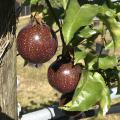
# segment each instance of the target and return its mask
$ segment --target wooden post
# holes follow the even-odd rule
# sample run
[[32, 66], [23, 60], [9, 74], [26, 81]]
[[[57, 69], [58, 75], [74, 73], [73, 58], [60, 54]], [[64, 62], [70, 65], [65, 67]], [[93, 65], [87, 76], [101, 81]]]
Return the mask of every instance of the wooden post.
[[16, 51], [15, 34], [16, 25], [15, 10], [15, 0], [1, 0], [0, 3], [0, 120], [17, 120], [17, 105], [16, 88]]

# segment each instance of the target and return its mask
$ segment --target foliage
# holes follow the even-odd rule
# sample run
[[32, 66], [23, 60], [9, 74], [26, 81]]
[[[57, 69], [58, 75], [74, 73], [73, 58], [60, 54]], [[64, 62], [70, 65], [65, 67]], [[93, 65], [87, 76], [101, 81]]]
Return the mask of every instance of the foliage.
[[[119, 62], [119, 56], [115, 56], [115, 54], [109, 54], [109, 52], [112, 48], [115, 52], [120, 46], [120, 5], [118, 1], [114, 3], [109, 0], [90, 0], [92, 1], [87, 0], [83, 1], [77, 0], [71, 0], [53, 1], [45, 0], [46, 2], [44, 8], [47, 8], [45, 15], [50, 16], [52, 15], [53, 21], [57, 23], [60, 32], [61, 38], [63, 44], [62, 57], [66, 57], [70, 56], [74, 63], [75, 64], [80, 64], [83, 70], [82, 75], [79, 82], [74, 94], [73, 99], [60, 109], [62, 109], [69, 111], [85, 111], [89, 109], [97, 103], [99, 103], [99, 115], [105, 115], [110, 107], [110, 97], [109, 88], [113, 87], [111, 81], [118, 87], [118, 94], [120, 91], [120, 80], [119, 69], [120, 71]], [[96, 51], [96, 47], [94, 41], [99, 35], [101, 38], [100, 51]], [[94, 21], [92, 20], [96, 17], [100, 19], [101, 23], [97, 28], [93, 25]], [[110, 32], [112, 40], [108, 42], [105, 37], [106, 31]], [[25, 0], [30, 4], [35, 4], [41, 0]], [[60, 11], [57, 15], [54, 10], [56, 10], [54, 6], [56, 6], [57, 10]], [[111, 70], [112, 72], [114, 74], [111, 74]], [[50, 15], [49, 11], [50, 9]]]
[[96, 16], [96, 13], [97, 15], [99, 9], [98, 8], [96, 5], [91, 5], [87, 4], [83, 6], [80, 7], [77, 1], [78, 0], [71, 0], [69, 4], [68, 9], [66, 11], [66, 15], [64, 19], [63, 29], [63, 33], [65, 40], [66, 44], [68, 44], [72, 39], [73, 38], [76, 31], [80, 29], [79, 28], [90, 24], [94, 16]]
[[[24, 5], [32, 5], [37, 3], [41, 4], [45, 4], [45, 0], [25, 0], [24, 3]], [[52, 0], [50, 1], [53, 7], [58, 8], [56, 7], [61, 7], [62, 5], [62, 1], [60, 0]]]
[[73, 97], [73, 100], [68, 103], [63, 107], [61, 108], [68, 111], [85, 111], [92, 107], [94, 105], [99, 101], [100, 101], [101, 110], [102, 114], [104, 114], [109, 110], [106, 110], [106, 106], [108, 109], [110, 106], [110, 98], [108, 94], [109, 94], [109, 91], [105, 84], [103, 77], [98, 73], [96, 72], [83, 71], [81, 78], [81, 80], [80, 80], [78, 85], [75, 91], [75, 93]]

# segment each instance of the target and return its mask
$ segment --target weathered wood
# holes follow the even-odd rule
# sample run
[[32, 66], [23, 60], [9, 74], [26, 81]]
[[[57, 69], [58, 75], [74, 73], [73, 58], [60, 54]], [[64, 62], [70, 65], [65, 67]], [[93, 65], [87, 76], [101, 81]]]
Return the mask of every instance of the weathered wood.
[[[0, 67], [0, 105], [1, 109], [0, 114], [0, 120], [17, 120], [17, 112], [16, 114], [17, 110], [16, 105], [17, 105], [16, 94], [16, 54], [15, 41], [14, 43], [10, 49], [8, 49], [8, 50], [5, 54], [2, 60], [2, 63]], [[12, 118], [10, 119], [9, 119], [5, 117], [9, 117], [8, 116]], [[13, 39], [12, 37], [11, 39]]]
[[[5, 50], [3, 55], [1, 60], [0, 58], [0, 120], [17, 120], [17, 105], [16, 88], [17, 84], [16, 83], [16, 51], [15, 34], [16, 23], [15, 16], [15, 0], [1, 0], [0, 3], [0, 39], [8, 40], [8, 39], [10, 40], [10, 44]], [[1, 61], [2, 59], [2, 62]]]

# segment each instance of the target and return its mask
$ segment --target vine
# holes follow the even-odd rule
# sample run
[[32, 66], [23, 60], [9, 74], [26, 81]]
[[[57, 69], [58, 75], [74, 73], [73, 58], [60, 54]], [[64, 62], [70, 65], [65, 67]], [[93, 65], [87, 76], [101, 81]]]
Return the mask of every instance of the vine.
[[[120, 90], [120, 75], [119, 73], [120, 67], [118, 66], [119, 62], [119, 56], [118, 56], [113, 53], [114, 54], [109, 54], [109, 51], [114, 50], [114, 53], [120, 46], [120, 5], [119, 1], [113, 2], [110, 0], [91, 1], [87, 0], [83, 2], [76, 0], [63, 0], [62, 5], [62, 11], [59, 15], [58, 18], [49, 0], [45, 0], [45, 2], [51, 12], [54, 19], [59, 29], [61, 39], [62, 43], [62, 52], [60, 56], [62, 56], [62, 58], [66, 58], [73, 59], [70, 61], [74, 62], [74, 66], [76, 65], [80, 65], [82, 70], [81, 76], [78, 84], [75, 90], [73, 97], [70, 101], [60, 108], [61, 109], [68, 111], [86, 111], [92, 107], [96, 105], [96, 103], [99, 103], [99, 109], [98, 116], [105, 116], [108, 111], [110, 107], [111, 101], [109, 89], [111, 89], [111, 87], [117, 86], [117, 90], [119, 94]], [[101, 49], [98, 54], [96, 50], [96, 47], [94, 42], [99, 35], [101, 36], [102, 45]], [[99, 18], [99, 20], [103, 23], [102, 28], [99, 24], [98, 27], [99, 28], [95, 28], [92, 23], [94, 22], [95, 17]], [[27, 0], [28, 3], [32, 5], [37, 3], [41, 1], [39, 0]], [[109, 31], [112, 39], [108, 42], [105, 37], [107, 33], [106, 31]], [[62, 18], [63, 23], [60, 23], [59, 19]], [[103, 51], [108, 51], [104, 55]], [[114, 86], [112, 86], [112, 83], [114, 83]], [[48, 12], [45, 14], [49, 14]], [[60, 8], [57, 9], [60, 10]], [[114, 79], [113, 77], [114, 74]]]

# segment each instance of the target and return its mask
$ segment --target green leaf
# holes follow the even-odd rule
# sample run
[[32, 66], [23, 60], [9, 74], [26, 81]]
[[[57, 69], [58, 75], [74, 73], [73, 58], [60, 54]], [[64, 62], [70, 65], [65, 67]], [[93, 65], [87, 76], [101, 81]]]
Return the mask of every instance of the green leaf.
[[90, 37], [91, 37], [97, 33], [97, 30], [95, 30], [91, 28], [88, 26], [87, 26], [79, 32], [78, 36], [80, 36], [82, 38], [86, 38], [86, 39]]
[[102, 97], [100, 103], [100, 110], [99, 108], [98, 116], [105, 116], [108, 111], [110, 107], [111, 102], [109, 90], [107, 87], [104, 87], [102, 93]]
[[120, 12], [118, 14], [117, 12], [117, 16], [120, 23]]
[[119, 45], [120, 41], [120, 22], [116, 21], [116, 19], [111, 17], [111, 18], [106, 19], [105, 22], [106, 20], [106, 25], [108, 28], [110, 32], [113, 39], [112, 45], [113, 44], [112, 46], [116, 47], [114, 48], [116, 49], [120, 48], [120, 43]]
[[114, 44], [113, 40], [111, 41], [105, 45], [105, 50], [112, 49], [114, 48]]
[[39, 2], [40, 1], [42, 0], [31, 0], [30, 4], [31, 2], [31, 4], [35, 4]]
[[116, 0], [115, 4], [113, 1], [115, 0], [107, 0], [107, 3], [109, 7], [116, 10], [116, 12], [120, 12], [120, 5], [119, 0], [117, 3], [117, 0]]
[[87, 53], [86, 52], [82, 50], [77, 47], [76, 46], [74, 53], [74, 64], [81, 63], [81, 59], [82, 60], [86, 57]]
[[80, 6], [78, 2], [78, 0], [70, 0], [66, 11], [66, 15], [64, 19], [63, 26], [62, 28], [64, 37], [66, 44], [67, 44], [71, 41], [74, 36], [74, 35], [80, 27], [85, 26], [90, 24], [93, 19], [99, 11], [99, 7], [97, 5], [93, 5], [87, 4]]
[[66, 10], [69, 0], [62, 0], [63, 2], [62, 1], [63, 5], [64, 10]]
[[114, 49], [120, 48], [120, 43], [119, 45], [120, 41], [120, 22], [116, 20], [116, 16], [117, 16], [115, 12], [116, 12], [116, 11], [103, 6], [100, 8], [100, 13], [98, 17], [102, 20], [110, 32], [111, 36], [112, 36], [112, 40], [114, 41], [110, 42], [110, 44], [106, 45], [105, 49], [106, 48], [107, 49], [112, 48], [116, 48]]
[[[101, 110], [100, 108], [100, 110], [104, 112], [103, 113], [107, 112], [106, 109], [108, 110], [110, 105], [110, 98], [109, 100], [110, 96], [109, 91], [105, 84], [103, 77], [98, 73], [97, 72], [93, 73], [88, 71], [83, 71], [81, 78], [75, 91], [72, 101], [68, 102], [64, 107], [60, 107], [63, 109], [67, 111], [86, 111], [96, 104], [98, 102], [102, 103], [100, 105]], [[103, 102], [104, 100], [104, 104]]]
[[104, 69], [106, 69], [113, 68], [117, 65], [118, 61], [116, 56], [106, 56], [104, 57], [99, 57], [98, 62], [98, 64], [99, 68]]
[[88, 53], [85, 59], [85, 64], [88, 70], [92, 70], [97, 69], [96, 66], [97, 68], [98, 57], [95, 55], [91, 53]]
[[42, 0], [25, 0], [24, 5], [29, 5], [36, 4]]

